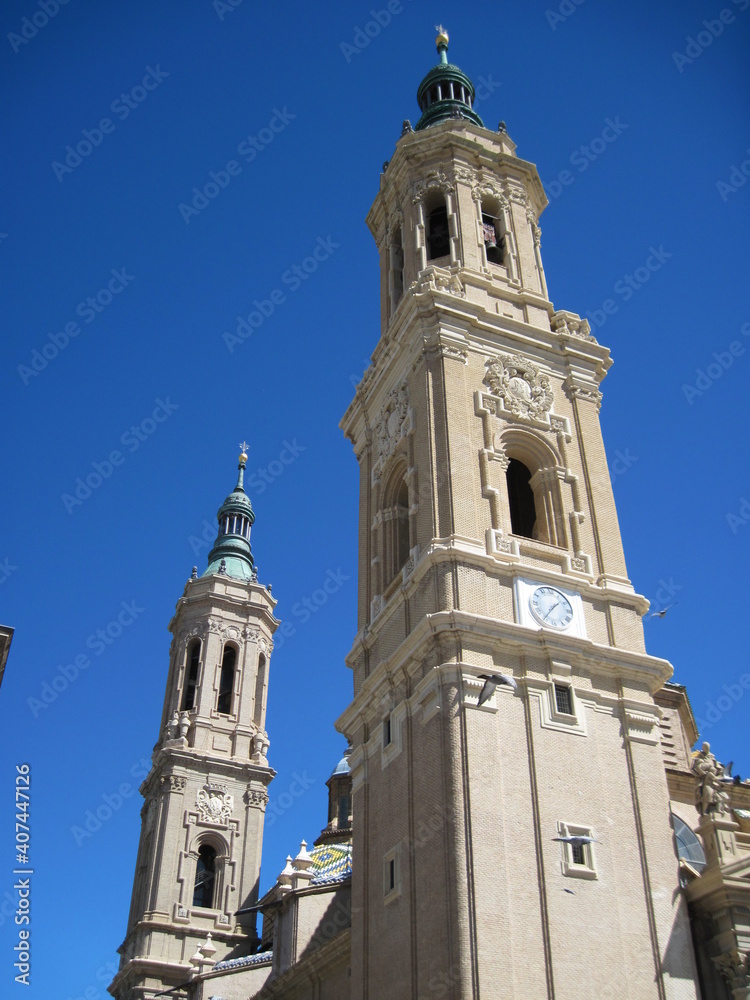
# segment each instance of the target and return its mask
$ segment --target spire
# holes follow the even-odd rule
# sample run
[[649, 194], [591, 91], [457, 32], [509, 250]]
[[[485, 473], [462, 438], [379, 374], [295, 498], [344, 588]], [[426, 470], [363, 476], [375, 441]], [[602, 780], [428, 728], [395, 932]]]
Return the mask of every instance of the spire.
[[207, 576], [215, 574], [227, 575], [233, 578], [250, 582], [255, 576], [255, 570], [250, 543], [250, 530], [255, 518], [251, 503], [244, 490], [244, 473], [248, 456], [246, 450], [248, 446], [243, 441], [239, 458], [237, 483], [233, 491], [224, 501], [217, 513], [218, 527], [217, 539], [208, 557], [208, 567], [202, 575]]
[[454, 118], [467, 120], [480, 127], [484, 127], [482, 120], [472, 109], [475, 93], [471, 80], [461, 71], [459, 67], [448, 62], [447, 56], [449, 37], [445, 29], [440, 25], [435, 27], [438, 32], [436, 43], [440, 61], [423, 79], [418, 89], [417, 98], [422, 114], [413, 130], [418, 131]]

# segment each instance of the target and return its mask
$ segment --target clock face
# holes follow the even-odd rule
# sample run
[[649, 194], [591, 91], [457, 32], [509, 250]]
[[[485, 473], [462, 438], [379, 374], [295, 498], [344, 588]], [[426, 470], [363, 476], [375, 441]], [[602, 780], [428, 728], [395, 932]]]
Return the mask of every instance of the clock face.
[[530, 598], [531, 610], [535, 618], [542, 624], [555, 629], [565, 629], [571, 622], [573, 618], [573, 609], [567, 597], [557, 589], [546, 586], [536, 587]]

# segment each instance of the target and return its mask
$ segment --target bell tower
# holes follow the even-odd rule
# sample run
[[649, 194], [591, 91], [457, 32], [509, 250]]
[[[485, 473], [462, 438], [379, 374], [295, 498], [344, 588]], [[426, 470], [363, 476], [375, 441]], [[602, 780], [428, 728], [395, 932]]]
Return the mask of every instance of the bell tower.
[[269, 665], [273, 634], [279, 623], [272, 614], [276, 603], [268, 589], [258, 582], [249, 540], [255, 513], [242, 485], [247, 458], [243, 445], [237, 485], [218, 510], [218, 535], [202, 577], [194, 568], [169, 627], [173, 636], [159, 739], [153, 751], [153, 767], [140, 789], [145, 799], [130, 912], [119, 971], [109, 989], [116, 1000], [148, 1000], [167, 989], [173, 997], [183, 997], [194, 965], [249, 954], [257, 944], [254, 915], [236, 913], [257, 903], [266, 790], [275, 773], [267, 760], [269, 741], [264, 728]]
[[539, 218], [547, 203], [535, 165], [518, 157], [504, 123], [492, 133], [475, 113], [472, 81], [447, 58], [448, 36], [441, 28], [437, 41], [439, 61], [418, 87], [419, 121], [405, 124], [367, 220], [380, 252], [382, 329], [372, 360], [341, 423], [360, 465], [358, 632], [347, 661], [353, 673], [354, 699], [337, 724], [350, 741], [353, 804], [352, 997], [568, 997], [608, 995], [657, 1000], [698, 997], [687, 915], [679, 884], [654, 694], [672, 674], [671, 664], [646, 654], [641, 619], [648, 606], [628, 579], [599, 420], [602, 381], [612, 361], [580, 315], [554, 307], [548, 295], [541, 254]]

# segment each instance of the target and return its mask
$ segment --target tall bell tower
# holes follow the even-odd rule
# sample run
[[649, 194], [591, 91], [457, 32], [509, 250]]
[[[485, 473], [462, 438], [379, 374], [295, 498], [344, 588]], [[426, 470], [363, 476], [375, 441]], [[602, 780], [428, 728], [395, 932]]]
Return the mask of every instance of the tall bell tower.
[[503, 123], [492, 133], [475, 113], [472, 81], [447, 58], [448, 36], [439, 30], [439, 61], [418, 87], [419, 121], [405, 124], [367, 220], [380, 252], [382, 331], [371, 362], [341, 423], [360, 465], [358, 632], [348, 659], [354, 682], [354, 699], [337, 724], [353, 744], [352, 995], [357, 998], [468, 997], [558, 998], [613, 996], [642, 1000], [698, 997], [689, 923], [679, 886], [654, 694], [671, 675], [671, 664], [646, 654], [641, 619], [648, 606], [628, 579], [599, 420], [600, 385], [612, 360], [580, 315], [554, 307], [547, 294], [538, 220], [547, 203], [535, 165], [519, 158]]
[[255, 513], [242, 485], [247, 458], [243, 445], [237, 485], [218, 510], [218, 536], [202, 577], [193, 570], [169, 627], [173, 635], [159, 740], [154, 748], [152, 769], [140, 788], [145, 800], [132, 899], [120, 969], [109, 989], [116, 1000], [149, 1000], [161, 991], [172, 990], [171, 997], [183, 997], [194, 965], [249, 954], [257, 944], [254, 915], [236, 913], [257, 903], [266, 790], [275, 773], [267, 760], [269, 741], [265, 728], [267, 683], [273, 633], [279, 624], [273, 613], [276, 602], [267, 588], [258, 582], [249, 540]]

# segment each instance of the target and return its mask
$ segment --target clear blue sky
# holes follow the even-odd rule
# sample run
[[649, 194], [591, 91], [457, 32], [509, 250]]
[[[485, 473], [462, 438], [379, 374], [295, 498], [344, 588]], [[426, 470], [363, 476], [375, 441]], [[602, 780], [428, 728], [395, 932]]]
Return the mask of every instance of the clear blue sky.
[[[268, 719], [272, 766], [271, 808], [301, 774], [309, 789], [268, 821], [262, 883], [270, 883], [304, 836], [310, 842], [325, 823], [325, 780], [345, 747], [332, 722], [349, 702], [352, 678], [342, 662], [355, 633], [357, 463], [337, 426], [379, 335], [377, 253], [363, 220], [406, 117], [417, 120], [416, 87], [435, 60], [433, 25], [442, 19], [451, 33], [450, 57], [474, 79], [487, 127], [504, 119], [522, 157], [537, 163], [551, 200], [542, 220], [545, 271], [554, 305], [592, 316], [616, 363], [604, 384], [602, 418], [631, 580], [657, 606], [678, 600], [666, 617], [646, 622], [648, 650], [671, 660], [701, 719], [723, 698], [705, 732], [719, 757], [747, 770], [748, 673], [746, 592], [750, 513], [747, 419], [750, 312], [746, 299], [750, 140], [748, 103], [750, 0], [613, 3], [605, 0], [446, 5], [392, 1], [390, 24], [371, 24], [373, 4], [143, 3], [44, 0], [7, 0], [2, 11], [3, 124], [7, 157], [0, 218], [3, 300], [4, 504], [0, 570], [0, 620], [17, 629], [0, 697], [0, 903], [13, 884], [12, 793], [16, 762], [32, 764], [33, 986], [25, 992], [11, 981], [15, 931], [6, 916], [0, 929], [0, 991], [6, 996], [101, 998], [125, 930], [139, 830], [139, 797], [134, 793], [86, 840], [73, 832], [123, 784], [136, 788], [156, 740], [168, 665], [168, 623], [193, 563], [204, 569], [208, 547], [196, 541], [234, 482], [238, 441], [250, 441], [250, 493], [257, 515], [252, 542], [263, 582], [272, 582], [280, 617], [296, 627], [272, 658]], [[273, 313], [231, 352], [223, 335], [276, 289]], [[44, 709], [32, 701], [82, 655], [91, 663]], [[307, 622], [298, 603], [320, 588], [331, 572], [342, 584]], [[322, 240], [330, 253], [314, 274], [296, 281], [294, 269]], [[77, 504], [75, 482], [95, 471], [99, 462], [102, 483]], [[126, 603], [122, 634], [98, 646], [95, 632], [116, 621]], [[213, 171], [217, 196], [190, 205]]]

